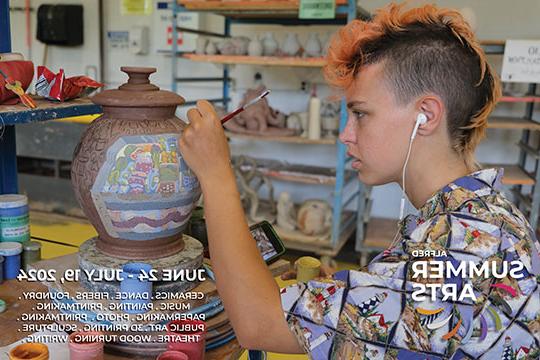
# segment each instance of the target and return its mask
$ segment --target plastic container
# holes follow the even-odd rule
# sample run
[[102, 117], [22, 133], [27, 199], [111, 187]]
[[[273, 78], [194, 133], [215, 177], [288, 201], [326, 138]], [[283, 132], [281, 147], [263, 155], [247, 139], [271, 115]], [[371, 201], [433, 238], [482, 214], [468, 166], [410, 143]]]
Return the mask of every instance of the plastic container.
[[41, 243], [34, 241], [28, 241], [23, 243], [22, 263], [22, 267], [27, 270], [28, 265], [32, 264], [41, 260]]
[[127, 313], [134, 314], [144, 313], [149, 310], [146, 305], [151, 302], [152, 294], [152, 283], [147, 279], [140, 279], [140, 275], [142, 275], [143, 271], [148, 275], [152, 268], [151, 264], [141, 263], [128, 263], [123, 266], [122, 271], [122, 279], [120, 287], [121, 295], [122, 295], [123, 311]]
[[[205, 345], [206, 325], [204, 321], [196, 320], [175, 320], [167, 323], [168, 346], [168, 350], [179, 351], [188, 355], [189, 360], [200, 360], [204, 359], [205, 353]], [[185, 337], [187, 341], [183, 341]]]
[[185, 353], [178, 351], [166, 351], [158, 356], [155, 360], [190, 360], [190, 358]]
[[19, 274], [21, 267], [21, 262], [22, 244], [17, 242], [0, 242], [0, 255], [4, 257], [3, 269], [4, 275], [4, 279], [8, 280], [11, 279], [15, 279]]
[[4, 260], [5, 260], [3, 256], [0, 255], [0, 285], [3, 282], [4, 278], [4, 273], [3, 269], [4, 265], [3, 266]]
[[45, 344], [39, 343], [26, 343], [18, 345], [9, 352], [9, 360], [49, 360], [49, 353], [48, 348]]
[[103, 335], [101, 332], [85, 332], [82, 331], [78, 332], [73, 332], [69, 337], [68, 344], [70, 352], [70, 360], [103, 360], [104, 356], [104, 343], [101, 341], [93, 341], [92, 337], [93, 338]]
[[4, 195], [0, 195], [0, 240], [3, 242], [24, 242], [30, 240], [28, 206], [28, 200], [25, 195], [13, 194], [8, 194]]

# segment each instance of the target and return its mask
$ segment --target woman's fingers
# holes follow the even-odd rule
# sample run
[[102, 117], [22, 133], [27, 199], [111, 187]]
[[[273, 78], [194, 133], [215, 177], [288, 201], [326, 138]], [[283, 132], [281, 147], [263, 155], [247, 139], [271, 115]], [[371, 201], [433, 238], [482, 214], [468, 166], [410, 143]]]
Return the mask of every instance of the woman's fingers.
[[202, 118], [206, 120], [211, 120], [215, 121], [218, 117], [214, 107], [211, 103], [206, 100], [200, 100], [198, 101], [197, 102], [197, 109], [198, 109], [200, 113]]
[[297, 273], [295, 270], [291, 270], [282, 274], [281, 277], [282, 280], [291, 280], [296, 279]]

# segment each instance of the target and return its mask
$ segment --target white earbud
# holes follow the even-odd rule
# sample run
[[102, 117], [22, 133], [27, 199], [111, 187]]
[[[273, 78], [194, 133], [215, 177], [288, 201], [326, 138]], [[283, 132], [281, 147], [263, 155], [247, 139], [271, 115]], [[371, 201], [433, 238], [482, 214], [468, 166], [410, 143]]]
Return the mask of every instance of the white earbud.
[[419, 113], [417, 117], [415, 125], [410, 139], [412, 140], [415, 138], [418, 128], [422, 125], [426, 124], [428, 119], [427, 120], [427, 116], [423, 113]]
[[399, 219], [402, 220], [404, 216], [406, 191], [405, 190], [405, 177], [406, 169], [409, 159], [412, 147], [412, 143], [417, 133], [419, 127], [427, 123], [427, 116], [423, 113], [419, 113], [416, 120], [413, 131], [410, 138], [407, 155], [402, 171], [402, 196], [400, 206], [400, 215]]

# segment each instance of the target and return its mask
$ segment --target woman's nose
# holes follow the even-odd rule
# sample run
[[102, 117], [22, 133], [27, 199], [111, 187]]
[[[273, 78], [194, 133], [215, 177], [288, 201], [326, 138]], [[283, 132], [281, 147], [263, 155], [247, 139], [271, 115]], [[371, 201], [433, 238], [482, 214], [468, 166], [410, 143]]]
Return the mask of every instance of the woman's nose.
[[354, 128], [354, 124], [350, 117], [347, 120], [346, 126], [343, 130], [339, 135], [339, 139], [341, 142], [345, 144], [354, 142], [356, 139], [356, 134]]

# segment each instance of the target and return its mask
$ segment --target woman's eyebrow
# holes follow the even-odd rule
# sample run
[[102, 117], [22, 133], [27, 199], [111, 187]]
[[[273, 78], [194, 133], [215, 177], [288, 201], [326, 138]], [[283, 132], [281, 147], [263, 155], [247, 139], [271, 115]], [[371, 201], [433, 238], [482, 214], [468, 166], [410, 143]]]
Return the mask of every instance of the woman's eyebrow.
[[354, 101], [348, 102], [347, 104], [347, 108], [349, 108], [349, 109], [354, 106], [356, 105], [365, 104], [365, 101], [360, 101], [356, 100]]

